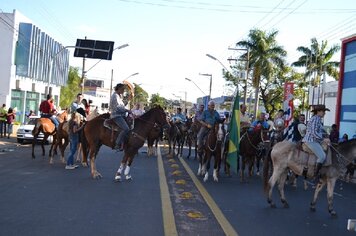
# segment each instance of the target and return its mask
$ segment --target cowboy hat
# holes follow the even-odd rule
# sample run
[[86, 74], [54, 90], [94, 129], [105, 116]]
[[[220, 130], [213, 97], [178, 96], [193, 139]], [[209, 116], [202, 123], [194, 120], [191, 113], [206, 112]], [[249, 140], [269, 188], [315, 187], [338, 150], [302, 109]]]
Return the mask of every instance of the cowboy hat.
[[330, 111], [329, 109], [324, 106], [326, 105], [319, 104], [317, 105], [312, 105], [312, 110], [311, 110], [312, 112], [323, 111]]

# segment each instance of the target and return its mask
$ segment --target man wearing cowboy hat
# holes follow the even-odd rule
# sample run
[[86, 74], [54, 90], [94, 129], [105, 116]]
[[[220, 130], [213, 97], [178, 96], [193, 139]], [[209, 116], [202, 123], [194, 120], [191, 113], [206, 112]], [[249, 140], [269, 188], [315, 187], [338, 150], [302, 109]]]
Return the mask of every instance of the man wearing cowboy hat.
[[118, 135], [115, 144], [115, 149], [117, 149], [120, 151], [124, 150], [123, 149], [123, 139], [128, 132], [129, 131], [129, 127], [124, 118], [125, 118], [126, 112], [131, 113], [131, 111], [125, 108], [126, 105], [123, 99], [123, 95], [125, 88], [125, 84], [119, 83], [114, 87], [114, 92], [111, 97], [110, 103], [111, 117], [117, 125], [121, 128], [121, 132]]
[[326, 155], [321, 145], [324, 140], [329, 146], [330, 142], [331, 141], [327, 138], [327, 134], [323, 128], [322, 118], [324, 117], [326, 111], [331, 111], [324, 105], [314, 105], [312, 110], [313, 114], [307, 125], [306, 133], [302, 141], [306, 144], [311, 151], [315, 154], [317, 158], [317, 162], [316, 167], [314, 173], [314, 179], [317, 183], [320, 170], [326, 158]]

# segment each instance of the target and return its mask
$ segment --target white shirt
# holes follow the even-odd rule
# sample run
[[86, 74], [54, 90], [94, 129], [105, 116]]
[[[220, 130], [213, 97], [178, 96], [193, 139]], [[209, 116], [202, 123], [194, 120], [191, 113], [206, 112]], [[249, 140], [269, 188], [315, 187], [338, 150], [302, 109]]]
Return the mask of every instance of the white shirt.
[[114, 92], [111, 97], [110, 104], [111, 118], [113, 118], [119, 116], [125, 116], [127, 109], [125, 108], [125, 104], [123, 100], [123, 95], [120, 95], [115, 92]]

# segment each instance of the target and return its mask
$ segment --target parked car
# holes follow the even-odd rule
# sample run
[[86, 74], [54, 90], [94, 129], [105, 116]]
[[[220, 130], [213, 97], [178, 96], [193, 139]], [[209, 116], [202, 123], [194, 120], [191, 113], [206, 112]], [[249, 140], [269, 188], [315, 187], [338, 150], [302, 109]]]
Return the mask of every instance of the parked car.
[[[33, 138], [32, 132], [36, 124], [37, 119], [41, 117], [37, 116], [30, 116], [25, 123], [20, 125], [17, 131], [17, 142], [22, 144], [26, 142], [32, 142]], [[44, 137], [44, 134], [41, 132], [38, 136], [37, 140], [40, 141], [42, 141]], [[47, 138], [48, 143], [52, 143], [53, 139], [52, 135]]]

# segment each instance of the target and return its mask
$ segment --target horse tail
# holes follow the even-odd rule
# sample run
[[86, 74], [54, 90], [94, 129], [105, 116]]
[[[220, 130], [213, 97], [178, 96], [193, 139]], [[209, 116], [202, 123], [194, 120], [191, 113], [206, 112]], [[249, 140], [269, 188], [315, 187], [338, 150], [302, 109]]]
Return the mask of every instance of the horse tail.
[[84, 128], [80, 133], [81, 146], [82, 150], [83, 158], [84, 163], [86, 161], [87, 163], [88, 152], [89, 154], [88, 146], [88, 142], [85, 135]]
[[271, 152], [272, 148], [270, 148], [267, 151], [266, 155], [263, 161], [263, 180], [264, 192], [267, 194], [269, 190], [270, 186], [269, 185], [269, 172], [271, 160]]

